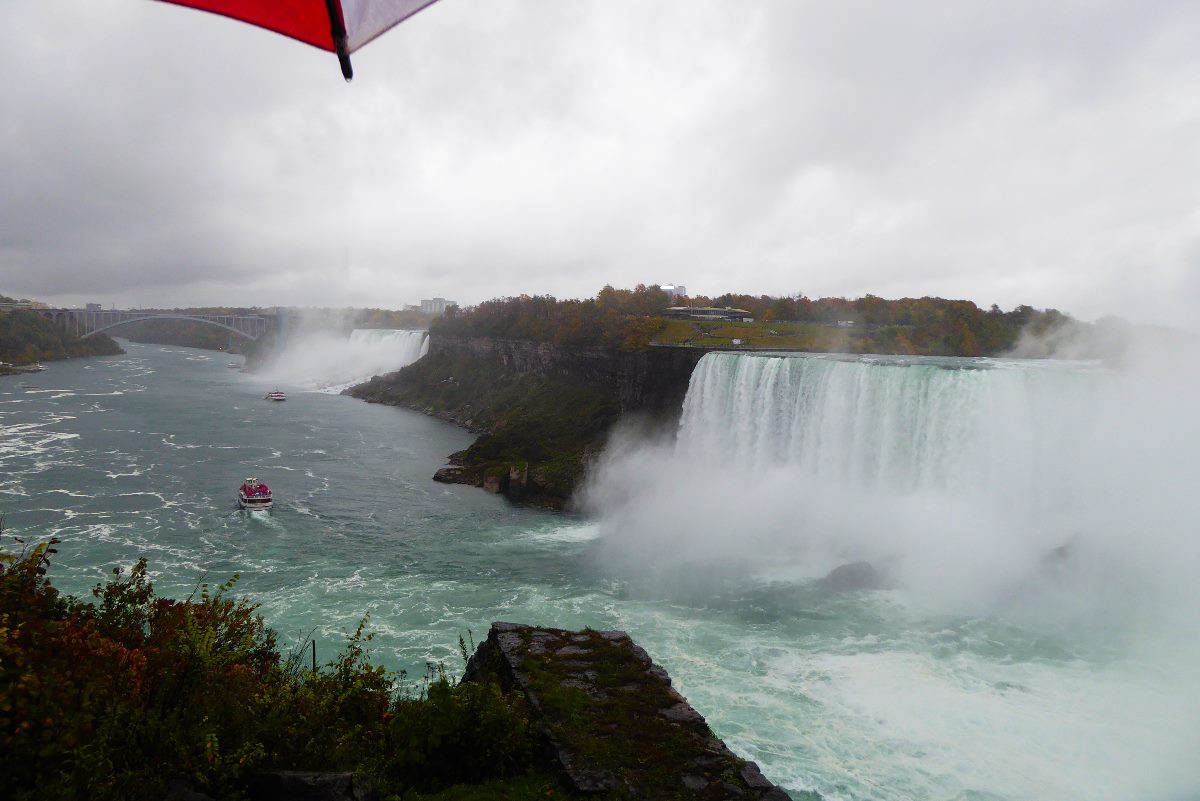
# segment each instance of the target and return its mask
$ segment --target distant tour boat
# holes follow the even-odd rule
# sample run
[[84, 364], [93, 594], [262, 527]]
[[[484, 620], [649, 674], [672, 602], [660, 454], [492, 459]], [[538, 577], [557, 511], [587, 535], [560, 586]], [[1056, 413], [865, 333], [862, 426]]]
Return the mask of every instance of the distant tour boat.
[[254, 477], [247, 477], [238, 491], [238, 504], [241, 509], [270, 509], [273, 505], [273, 494], [267, 486]]
[[276, 389], [265, 396], [267, 400], [278, 401], [286, 401], [286, 394], [280, 390]]

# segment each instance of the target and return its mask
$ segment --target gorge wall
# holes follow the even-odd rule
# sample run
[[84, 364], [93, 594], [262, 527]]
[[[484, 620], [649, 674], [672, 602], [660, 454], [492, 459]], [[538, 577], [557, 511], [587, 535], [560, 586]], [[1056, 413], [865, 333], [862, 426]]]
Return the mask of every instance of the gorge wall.
[[524, 340], [449, 337], [432, 335], [429, 344], [429, 355], [456, 358], [466, 356], [496, 364], [507, 373], [521, 375], [565, 376], [581, 382], [610, 388], [615, 393], [622, 412], [642, 412], [678, 416], [692, 372], [701, 357], [712, 349], [653, 346], [645, 350], [625, 351], [599, 346], [570, 346]]
[[568, 346], [528, 340], [450, 337], [431, 334], [427, 355], [415, 364], [349, 389], [348, 394], [368, 401], [408, 407], [456, 423], [481, 434], [468, 450], [450, 456], [451, 465], [438, 472], [437, 480], [477, 485], [522, 502], [563, 509], [583, 478], [589, 460], [599, 453], [613, 425], [624, 416], [642, 416], [657, 424], [672, 425], [677, 420], [692, 371], [707, 349], [659, 347], [628, 351], [596, 346]]

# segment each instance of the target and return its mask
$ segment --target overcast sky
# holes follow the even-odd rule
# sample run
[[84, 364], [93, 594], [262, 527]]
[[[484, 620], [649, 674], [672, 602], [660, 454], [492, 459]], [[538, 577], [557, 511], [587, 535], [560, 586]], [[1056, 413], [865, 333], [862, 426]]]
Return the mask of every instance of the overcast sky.
[[685, 0], [443, 0], [354, 54], [356, 80], [343, 83], [335, 56], [241, 23], [151, 0], [3, 0], [0, 51], [0, 293], [71, 304], [92, 300], [120, 306], [249, 305], [345, 305], [394, 307], [438, 295], [465, 303], [522, 293], [588, 298], [604, 285], [681, 282], [694, 294], [935, 295], [1012, 306], [1055, 307], [1089, 320], [1109, 313], [1196, 329], [1200, 302], [1200, 3], [1145, 0], [1079, 2], [934, 0], [918, 3]]

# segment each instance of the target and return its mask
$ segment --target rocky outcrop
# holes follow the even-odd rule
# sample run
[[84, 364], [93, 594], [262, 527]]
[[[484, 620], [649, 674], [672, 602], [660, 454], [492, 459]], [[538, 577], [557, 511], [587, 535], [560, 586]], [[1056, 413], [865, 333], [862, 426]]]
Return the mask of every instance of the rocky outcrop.
[[600, 452], [613, 425], [625, 415], [641, 415], [661, 425], [672, 425], [681, 409], [693, 369], [707, 349], [653, 347], [625, 352], [614, 347], [557, 345], [545, 342], [432, 335], [427, 356], [402, 370], [354, 387], [347, 393], [367, 401], [403, 406], [458, 424], [480, 435], [473, 445], [433, 476], [434, 481], [474, 485], [525, 504], [566, 508], [591, 461]]
[[455, 357], [470, 355], [500, 366], [505, 372], [523, 374], [560, 374], [587, 381], [609, 382], [615, 373], [612, 349], [596, 346], [562, 346], [551, 343], [526, 340], [450, 337], [430, 334], [428, 356], [447, 355]]
[[462, 466], [447, 466], [437, 470], [432, 477], [435, 482], [451, 484], [464, 484], [471, 483]]
[[819, 581], [819, 585], [828, 590], [834, 592], [861, 590], [886, 589], [890, 587], [891, 583], [887, 574], [866, 561], [858, 561], [842, 565], [834, 569]]
[[469, 662], [463, 681], [497, 680], [505, 690], [518, 689], [525, 697], [533, 713], [548, 758], [556, 765], [568, 790], [581, 795], [667, 799], [683, 798], [787, 801], [790, 797], [764, 777], [756, 764], [740, 758], [712, 733], [703, 717], [671, 685], [671, 677], [622, 631], [577, 631], [496, 622]]

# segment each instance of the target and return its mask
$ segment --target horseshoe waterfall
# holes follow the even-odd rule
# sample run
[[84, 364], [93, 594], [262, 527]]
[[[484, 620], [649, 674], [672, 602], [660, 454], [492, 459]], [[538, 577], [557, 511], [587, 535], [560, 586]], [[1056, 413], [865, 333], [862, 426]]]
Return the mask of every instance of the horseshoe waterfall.
[[641, 431], [616, 437], [588, 489], [588, 503], [603, 520], [594, 558], [597, 571], [630, 597], [707, 609], [720, 622], [669, 633], [709, 686], [738, 687], [739, 715], [758, 749], [779, 753], [786, 785], [816, 790], [828, 798], [1191, 798], [1198, 790], [1190, 756], [1200, 744], [1200, 653], [1195, 635], [1200, 557], [1192, 484], [1200, 432], [1192, 408], [1196, 374], [1184, 363], [1111, 367], [1081, 362], [712, 353], [697, 364], [674, 438], [648, 445]]

